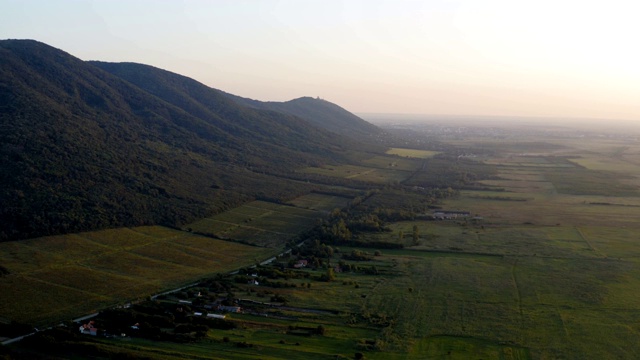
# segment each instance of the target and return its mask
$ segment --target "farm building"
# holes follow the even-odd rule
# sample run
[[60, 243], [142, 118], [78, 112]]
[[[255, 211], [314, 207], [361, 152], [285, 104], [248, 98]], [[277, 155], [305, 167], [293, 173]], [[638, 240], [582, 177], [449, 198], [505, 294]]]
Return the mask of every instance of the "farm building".
[[91, 335], [93, 336], [97, 336], [98, 334], [98, 329], [94, 327], [94, 322], [93, 320], [85, 324], [84, 324], [79, 327], [79, 331], [83, 334]]

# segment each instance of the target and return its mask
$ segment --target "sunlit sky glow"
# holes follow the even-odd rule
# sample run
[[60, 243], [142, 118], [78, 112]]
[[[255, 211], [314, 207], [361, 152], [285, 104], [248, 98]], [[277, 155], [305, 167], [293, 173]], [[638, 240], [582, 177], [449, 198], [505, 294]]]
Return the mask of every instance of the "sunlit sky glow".
[[267, 101], [282, 101], [304, 96], [319, 96], [357, 113], [391, 113], [573, 117], [640, 120], [640, 49], [637, 38], [640, 33], [640, 1], [489, 0], [438, 0], [432, 1], [336, 0], [213, 0], [209, 1], [111, 0], [94, 1], [48, 0], [0, 0], [0, 38], [35, 39], [61, 49], [84, 60], [127, 61], [149, 64], [191, 77], [209, 86], [242, 96]]

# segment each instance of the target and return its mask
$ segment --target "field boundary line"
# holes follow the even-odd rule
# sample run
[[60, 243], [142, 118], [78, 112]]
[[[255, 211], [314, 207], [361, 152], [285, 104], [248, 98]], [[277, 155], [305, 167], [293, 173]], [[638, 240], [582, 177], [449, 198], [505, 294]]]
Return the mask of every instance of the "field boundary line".
[[351, 179], [365, 175], [367, 175], [376, 171], [376, 170], [380, 170], [377, 168], [372, 168], [374, 169], [367, 170], [361, 173], [359, 173], [352, 175], [346, 176], [345, 179]]
[[[31, 276], [25, 275], [24, 278], [28, 278], [33, 281], [47, 284], [51, 286], [58, 287], [66, 289], [70, 289], [81, 293], [85, 293], [99, 299], [106, 300], [113, 300], [112, 298], [105, 295], [100, 294], [92, 292], [93, 291], [79, 289], [72, 286], [62, 284], [53, 282], [46, 280], [41, 279]], [[76, 305], [71, 305], [67, 307], [63, 307], [66, 308], [74, 306]]]
[[559, 317], [562, 324], [562, 327], [567, 338], [568, 341], [570, 338], [570, 336], [566, 326], [565, 321], [562, 315], [562, 314], [556, 306], [555, 309], [555, 310]]
[[599, 250], [591, 243], [591, 242], [583, 233], [578, 227], [575, 227], [575, 229], [579, 235], [588, 245], [591, 250], [599, 256], [604, 258], [608, 257]]
[[524, 329], [524, 316], [522, 302], [522, 296], [520, 288], [517, 281], [516, 272], [516, 267], [519, 260], [519, 258], [516, 258], [512, 265], [511, 272], [513, 282], [516, 289], [517, 299], [520, 316], [520, 327]]

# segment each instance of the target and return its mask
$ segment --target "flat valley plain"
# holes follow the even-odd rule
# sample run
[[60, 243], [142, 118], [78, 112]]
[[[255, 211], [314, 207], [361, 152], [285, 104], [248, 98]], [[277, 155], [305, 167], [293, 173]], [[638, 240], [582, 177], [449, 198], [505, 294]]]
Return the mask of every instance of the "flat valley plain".
[[[447, 275], [454, 278], [451, 288], [440, 294], [452, 294], [459, 307], [456, 317], [460, 325], [456, 332], [474, 338], [487, 338], [483, 332], [502, 342], [514, 342], [528, 349], [532, 358], [615, 359], [631, 359], [640, 357], [640, 280], [639, 253], [640, 239], [640, 200], [638, 193], [640, 170], [640, 144], [632, 137], [600, 135], [587, 138], [580, 137], [545, 139], [546, 144], [539, 143], [540, 139], [527, 138], [496, 142], [478, 139], [452, 143], [478, 149], [474, 160], [496, 167], [496, 177], [480, 182], [487, 187], [482, 190], [463, 190], [460, 197], [446, 202], [448, 208], [465, 210], [483, 218], [476, 223], [466, 222], [460, 228], [450, 224], [424, 228], [434, 237], [414, 249], [433, 250], [449, 249], [479, 255], [456, 258], [455, 265]], [[481, 311], [483, 301], [490, 303], [488, 312]], [[492, 325], [469, 331], [473, 326], [488, 323]], [[486, 255], [498, 255], [500, 260]], [[434, 266], [441, 271], [446, 267]]]
[[[637, 359], [640, 355], [640, 141], [626, 133], [576, 135], [562, 130], [543, 137], [540, 132], [513, 131], [507, 138], [486, 132], [469, 131], [438, 139], [438, 148], [425, 152], [394, 148], [387, 156], [377, 155], [353, 165], [304, 169], [310, 173], [368, 181], [386, 187], [364, 201], [363, 205], [396, 196], [399, 208], [415, 202], [417, 215], [440, 211], [470, 212], [468, 216], [436, 221], [418, 215], [412, 220], [385, 223], [389, 231], [357, 233], [359, 242], [402, 244], [402, 249], [378, 249], [379, 254], [366, 261], [343, 260], [344, 264], [369, 268], [375, 272], [336, 272], [334, 281], [292, 280], [296, 287], [274, 288], [241, 284], [235, 292], [257, 301], [258, 288], [287, 299], [288, 310], [277, 313], [288, 321], [248, 314], [228, 314], [228, 320], [238, 324], [234, 330], [211, 329], [198, 343], [184, 344], [143, 340], [96, 340], [106, 349], [128, 349], [132, 354], [157, 358], [261, 358], [353, 358], [359, 352], [369, 359]], [[0, 278], [1, 317], [29, 321], [48, 321], [63, 314], [69, 317], [80, 296], [92, 300], [92, 308], [115, 303], [118, 298], [142, 298], [169, 286], [189, 283], [206, 275], [248, 265], [279, 252], [268, 237], [256, 237], [268, 247], [249, 246], [172, 229], [149, 227], [61, 236], [45, 239], [50, 248], [25, 242], [0, 244], [0, 259], [11, 274]], [[190, 226], [192, 231], [234, 233], [219, 225], [233, 223], [237, 232], [272, 219], [299, 219], [260, 227], [260, 234], [292, 235], [307, 225], [310, 211], [326, 212], [349, 204], [342, 199], [314, 195], [292, 202], [298, 214], [292, 217], [277, 204], [257, 202]], [[436, 210], [423, 207], [430, 179], [438, 176], [445, 161], [471, 180], [457, 190], [457, 195], [440, 201]], [[372, 254], [376, 248], [330, 244], [337, 249], [333, 263], [355, 249]], [[290, 329], [319, 327], [326, 327], [324, 336], [301, 336]], [[322, 269], [303, 269], [312, 280], [326, 272]], [[141, 237], [151, 246], [139, 246]], [[154, 261], [162, 262], [162, 266], [147, 266]], [[308, 204], [324, 204], [322, 210]], [[105, 283], [119, 285], [105, 289]]]

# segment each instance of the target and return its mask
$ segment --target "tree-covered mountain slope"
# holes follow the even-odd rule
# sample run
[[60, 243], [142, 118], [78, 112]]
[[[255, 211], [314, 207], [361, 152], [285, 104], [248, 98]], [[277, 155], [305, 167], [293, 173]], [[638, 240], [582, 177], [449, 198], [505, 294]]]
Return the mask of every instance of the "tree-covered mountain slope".
[[224, 94], [238, 103], [247, 106], [259, 109], [268, 109], [290, 114], [300, 117], [308, 121], [314, 125], [337, 134], [345, 135], [360, 141], [373, 141], [382, 134], [382, 130], [374, 125], [362, 119], [339, 106], [328, 101], [317, 98], [307, 97], [303, 97], [284, 102], [263, 102], [256, 100], [245, 98], [230, 94], [224, 92]]
[[309, 191], [315, 185], [286, 180], [286, 173], [303, 166], [339, 161], [350, 142], [288, 114], [244, 107], [193, 80], [148, 66], [127, 64], [124, 70], [134, 72], [138, 78], [126, 80], [105, 70], [109, 65], [85, 62], [51, 46], [31, 40], [2, 40], [0, 46], [0, 240], [14, 239], [119, 226], [158, 224], [178, 225], [257, 197], [280, 199]]

